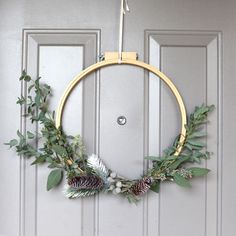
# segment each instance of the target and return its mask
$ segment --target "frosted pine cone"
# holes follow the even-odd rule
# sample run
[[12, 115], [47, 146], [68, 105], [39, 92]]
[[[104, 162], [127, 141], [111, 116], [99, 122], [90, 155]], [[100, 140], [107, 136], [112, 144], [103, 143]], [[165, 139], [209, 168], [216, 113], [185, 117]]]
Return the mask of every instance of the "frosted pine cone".
[[146, 177], [133, 184], [132, 188], [131, 186], [131, 191], [134, 195], [138, 196], [147, 192], [149, 189], [152, 182], [152, 178], [150, 177]]
[[97, 190], [102, 188], [104, 184], [102, 180], [102, 179], [97, 176], [93, 175], [87, 175], [89, 176], [85, 176], [73, 177], [72, 179], [68, 179], [68, 185], [73, 188], [78, 189], [88, 190], [90, 189]]

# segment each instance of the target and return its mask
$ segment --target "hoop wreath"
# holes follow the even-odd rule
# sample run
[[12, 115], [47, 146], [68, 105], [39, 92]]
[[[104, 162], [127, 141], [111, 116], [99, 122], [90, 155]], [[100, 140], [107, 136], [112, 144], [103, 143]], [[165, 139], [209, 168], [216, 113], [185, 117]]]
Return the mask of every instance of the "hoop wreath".
[[[196, 108], [187, 121], [185, 105], [179, 92], [175, 86], [169, 78], [159, 70], [152, 66], [136, 59], [136, 53], [123, 52], [120, 60], [118, 53], [105, 53], [104, 60], [92, 65], [84, 70], [71, 81], [61, 97], [57, 111], [55, 120], [52, 112], [48, 110], [48, 99], [51, 93], [51, 88], [46, 84], [40, 84], [40, 77], [34, 81], [24, 70], [20, 79], [29, 84], [27, 94], [18, 99], [17, 103], [21, 105], [26, 112], [25, 116], [29, 117], [32, 122], [40, 122], [42, 125], [41, 134], [44, 140], [43, 144], [41, 148], [37, 148], [31, 143], [34, 138], [37, 142], [38, 134], [28, 131], [24, 133], [17, 131], [18, 139], [12, 139], [7, 143], [11, 148], [14, 147], [18, 155], [23, 155], [26, 157], [35, 157], [33, 164], [49, 163], [49, 168], [53, 169], [48, 176], [47, 187], [47, 191], [60, 184], [64, 171], [66, 174], [66, 184], [63, 192], [69, 198], [87, 197], [101, 192], [117, 194], [125, 196], [130, 202], [136, 202], [142, 194], [146, 193], [150, 189], [158, 193], [161, 181], [173, 181], [179, 185], [185, 187], [190, 187], [189, 180], [193, 177], [206, 175], [210, 170], [203, 168], [195, 167], [185, 168], [184, 163], [200, 163], [201, 159], [205, 159], [209, 158], [209, 152], [204, 150], [204, 144], [200, 140], [205, 134], [199, 131], [201, 126], [207, 119], [208, 113], [212, 111], [214, 106], [202, 105]], [[74, 88], [91, 73], [103, 68], [116, 65], [130, 65], [145, 69], [157, 76], [169, 87], [177, 101], [181, 116], [181, 128], [180, 133], [175, 140], [173, 145], [164, 150], [162, 156], [150, 156], [146, 157], [147, 160], [152, 161], [152, 165], [140, 179], [131, 180], [119, 175], [114, 171], [110, 170], [97, 155], [93, 154], [88, 156], [85, 152], [85, 147], [80, 136], [76, 136], [66, 135], [62, 127], [62, 122], [63, 110], [66, 103], [67, 99]], [[32, 89], [35, 90], [31, 97]]]
[[156, 68], [152, 66], [141, 61], [136, 60], [136, 56], [132, 58], [132, 53], [130, 53], [130, 57], [123, 57], [120, 61], [117, 54], [113, 53], [118, 57], [109, 57], [109, 52], [108, 55], [105, 54], [105, 60], [92, 65], [84, 70], [70, 82], [68, 86], [61, 97], [57, 111], [56, 120], [56, 126], [59, 127], [61, 126], [63, 109], [68, 97], [74, 88], [84, 79], [90, 74], [95, 71], [102, 68], [115, 65], [130, 65], [142, 68], [147, 70], [160, 78], [169, 87], [176, 99], [178, 103], [179, 108], [181, 115], [181, 129], [179, 141], [179, 145], [175, 153], [176, 156], [178, 156], [182, 148], [181, 142], [182, 144], [185, 139], [186, 131], [185, 127], [187, 118], [186, 117], [186, 111], [184, 103], [182, 98], [179, 92], [171, 80], [164, 74]]

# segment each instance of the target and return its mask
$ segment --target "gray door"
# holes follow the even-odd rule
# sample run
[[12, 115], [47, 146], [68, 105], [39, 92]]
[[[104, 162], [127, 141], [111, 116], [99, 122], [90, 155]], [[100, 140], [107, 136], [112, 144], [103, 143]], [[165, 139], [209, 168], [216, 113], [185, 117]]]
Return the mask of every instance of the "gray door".
[[[101, 53], [107, 51], [116, 51], [118, 43], [118, 29], [120, 1], [116, 0], [85, 1], [79, 0], [66, 1], [0, 0], [0, 79], [1, 112], [0, 121], [1, 127], [0, 144], [1, 159], [0, 172], [0, 236], [7, 236], [94, 236], [122, 235], [149, 236], [231, 236], [235, 235], [236, 200], [235, 169], [236, 165], [235, 150], [235, 128], [236, 112], [234, 96], [236, 85], [236, 48], [234, 44], [236, 37], [236, 1], [230, 0], [221, 1], [205, 0], [145, 1], [129, 0], [130, 12], [125, 18], [124, 51], [136, 51], [140, 59], [157, 67], [172, 79], [184, 98], [188, 112], [192, 112], [195, 105], [205, 103], [216, 105], [216, 110], [210, 117], [211, 122], [207, 126], [208, 137], [207, 146], [214, 154], [209, 162], [201, 164], [212, 170], [208, 177], [194, 180], [191, 189], [183, 189], [171, 183], [166, 183], [161, 186], [160, 194], [150, 193], [136, 206], [119, 197], [101, 195], [87, 199], [69, 200], [62, 195], [63, 186], [49, 192], [45, 188], [48, 171], [45, 165], [37, 168], [30, 166], [31, 161], [20, 159], [2, 144], [14, 136], [16, 130], [22, 127], [33, 128], [20, 117], [20, 111], [15, 102], [21, 91], [20, 85], [17, 79], [24, 67], [34, 77], [39, 75], [54, 88], [54, 93], [51, 106], [55, 110], [62, 93], [69, 81], [83, 69], [96, 62]], [[86, 144], [88, 153], [98, 153], [110, 168], [129, 178], [138, 178], [146, 167], [144, 155], [157, 155], [172, 142], [180, 127], [180, 118], [175, 101], [170, 92], [159, 80], [139, 69], [126, 66], [115, 66], [90, 76], [80, 84], [72, 94], [65, 111], [64, 126], [67, 132], [72, 134], [81, 133]], [[116, 121], [121, 114], [127, 118], [127, 125], [119, 126]]]

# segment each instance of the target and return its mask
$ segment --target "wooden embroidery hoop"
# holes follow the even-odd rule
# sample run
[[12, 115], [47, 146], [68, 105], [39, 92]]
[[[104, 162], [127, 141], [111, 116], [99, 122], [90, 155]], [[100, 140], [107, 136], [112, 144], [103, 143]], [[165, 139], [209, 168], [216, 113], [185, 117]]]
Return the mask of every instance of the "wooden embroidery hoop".
[[176, 99], [178, 103], [179, 108], [181, 115], [181, 129], [178, 146], [174, 155], [178, 156], [182, 149], [184, 142], [185, 142], [186, 132], [185, 126], [187, 122], [186, 109], [182, 98], [179, 92], [171, 80], [164, 74], [152, 65], [145, 63], [141, 61], [137, 60], [137, 52], [122, 52], [121, 59], [118, 52], [106, 52], [103, 61], [98, 62], [92, 65], [85, 69], [71, 81], [61, 97], [57, 110], [56, 115], [56, 126], [57, 128], [61, 127], [63, 110], [68, 97], [72, 91], [78, 84], [81, 81], [88, 75], [95, 71], [104, 67], [115, 65], [130, 65], [139, 67], [145, 69], [159, 77], [169, 87]]

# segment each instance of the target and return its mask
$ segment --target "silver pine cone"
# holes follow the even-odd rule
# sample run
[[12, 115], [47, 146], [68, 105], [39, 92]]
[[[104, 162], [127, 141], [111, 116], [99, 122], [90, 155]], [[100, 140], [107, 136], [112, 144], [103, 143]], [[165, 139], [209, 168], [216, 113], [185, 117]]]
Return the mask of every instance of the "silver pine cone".
[[68, 185], [73, 188], [75, 189], [86, 190], [97, 190], [101, 189], [104, 185], [104, 184], [103, 180], [99, 177], [94, 175], [89, 175], [85, 176], [82, 176], [74, 177], [70, 179], [68, 179]]

